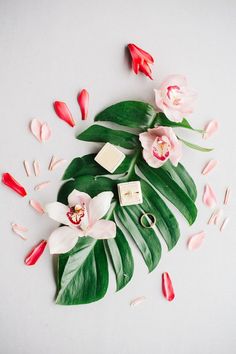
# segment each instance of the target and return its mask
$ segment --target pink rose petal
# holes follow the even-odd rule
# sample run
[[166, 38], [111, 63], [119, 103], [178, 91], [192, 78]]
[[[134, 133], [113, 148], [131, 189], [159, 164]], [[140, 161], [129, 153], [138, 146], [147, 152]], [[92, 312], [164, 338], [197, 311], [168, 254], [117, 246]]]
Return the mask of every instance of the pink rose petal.
[[44, 214], [44, 210], [42, 206], [39, 202], [34, 200], [30, 200], [29, 203], [33, 209], [34, 208], [39, 214]]
[[131, 299], [130, 306], [133, 307], [139, 305], [145, 301], [146, 299], [146, 297], [145, 296], [141, 296], [141, 297], [136, 298], [132, 300]]
[[168, 301], [172, 301], [175, 297], [175, 295], [171, 279], [168, 273], [166, 272], [165, 271], [162, 275], [162, 291], [164, 296]]
[[41, 141], [44, 142], [50, 139], [51, 135], [51, 130], [48, 124], [47, 123], [43, 123], [41, 126]]
[[58, 160], [53, 163], [52, 162], [51, 169], [52, 170], [53, 170], [57, 168], [61, 165], [67, 162], [67, 160], [63, 159], [59, 159], [61, 160]]
[[23, 226], [18, 224], [13, 223], [11, 224], [12, 226], [12, 230], [24, 240], [28, 240], [27, 239], [23, 233], [28, 231], [28, 229]]
[[208, 185], [209, 184], [205, 185], [204, 189], [203, 198], [203, 202], [206, 206], [211, 208], [212, 207], [216, 205], [216, 198], [215, 194], [210, 186]]
[[47, 182], [43, 182], [35, 186], [34, 189], [35, 191], [39, 191], [47, 187], [51, 182], [49, 181], [45, 181]]
[[208, 122], [204, 129], [203, 138], [203, 139], [207, 139], [211, 137], [214, 133], [218, 131], [219, 127], [219, 124], [217, 120], [210, 120], [212, 121]]
[[229, 221], [229, 218], [225, 218], [220, 228], [220, 231], [223, 232], [225, 228]]
[[224, 204], [227, 205], [229, 201], [231, 193], [231, 189], [232, 188], [228, 187], [225, 192], [224, 200]]
[[218, 163], [218, 160], [210, 160], [205, 166], [202, 171], [202, 174], [205, 175], [206, 175], [214, 169]]
[[24, 160], [23, 162], [26, 174], [28, 177], [31, 176], [31, 173], [29, 164], [27, 160]]
[[200, 232], [193, 235], [189, 238], [187, 243], [188, 247], [190, 250], [194, 250], [200, 247], [203, 242], [205, 238], [205, 232], [203, 231]]
[[34, 172], [35, 176], [39, 176], [40, 174], [40, 165], [38, 160], [35, 160], [33, 163]]
[[33, 119], [30, 124], [30, 129], [32, 133], [40, 143], [41, 141], [41, 122], [37, 119]]

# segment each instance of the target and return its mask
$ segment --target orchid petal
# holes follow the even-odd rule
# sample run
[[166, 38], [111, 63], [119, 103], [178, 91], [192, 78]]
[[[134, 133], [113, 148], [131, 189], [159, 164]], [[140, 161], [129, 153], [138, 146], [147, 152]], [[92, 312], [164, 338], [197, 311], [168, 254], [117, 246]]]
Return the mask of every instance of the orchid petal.
[[31, 132], [36, 138], [40, 143], [41, 141], [41, 122], [37, 119], [36, 118], [32, 120], [30, 124], [30, 128]]
[[116, 226], [115, 222], [108, 220], [97, 220], [92, 226], [86, 230], [86, 235], [91, 237], [95, 239], [110, 239], [115, 237], [116, 235]]
[[30, 200], [29, 203], [32, 208], [40, 214], [44, 214], [44, 210], [42, 206], [39, 202], [34, 200]]
[[110, 207], [111, 201], [113, 197], [114, 194], [111, 192], [106, 191], [108, 192], [103, 192], [99, 194], [92, 199], [91, 200], [89, 204], [88, 215], [89, 213], [89, 224], [91, 225], [104, 216], [108, 211]]
[[41, 127], [41, 141], [44, 142], [50, 139], [51, 135], [51, 130], [48, 124], [47, 123], [43, 123]]
[[136, 298], [132, 300], [131, 299], [130, 306], [133, 307], [139, 305], [145, 301], [146, 299], [146, 297], [145, 296], [141, 296], [141, 297]]
[[173, 287], [172, 282], [168, 273], [166, 272], [162, 274], [162, 291], [164, 296], [168, 301], [172, 301], [175, 297], [175, 295]]
[[202, 171], [203, 176], [204, 175], [206, 175], [210, 172], [217, 166], [218, 162], [218, 160], [210, 160], [205, 166]]
[[25, 262], [26, 265], [31, 266], [35, 264], [43, 253], [47, 245], [47, 241], [46, 240], [42, 240], [38, 245], [34, 247], [26, 257], [24, 262]]
[[63, 204], [59, 202], [54, 202], [46, 205], [44, 209], [50, 218], [58, 222], [68, 226], [72, 225], [67, 216], [68, 211], [69, 213], [69, 208]]
[[89, 94], [86, 89], [85, 90], [84, 88], [78, 96], [77, 100], [80, 107], [82, 118], [82, 120], [85, 120], [87, 118], [88, 112], [89, 96]]
[[67, 226], [62, 226], [64, 227], [60, 227], [54, 231], [52, 233], [49, 238], [48, 242], [50, 253], [51, 254], [60, 254], [65, 253], [71, 250], [76, 244], [78, 240], [78, 233], [76, 229], [73, 229]]
[[12, 227], [12, 231], [22, 238], [23, 240], [27, 240], [27, 236], [26, 238], [25, 235], [23, 233], [28, 231], [28, 229], [21, 225], [17, 224], [14, 224], [13, 222]]
[[75, 189], [69, 194], [68, 199], [68, 203], [70, 207], [72, 207], [78, 204], [81, 205], [85, 204], [87, 210], [89, 206], [89, 204], [92, 198], [86, 193], [78, 191], [78, 190]]
[[55, 101], [54, 104], [54, 109], [58, 117], [63, 120], [72, 127], [76, 126], [75, 125], [75, 122], [69, 109], [66, 104], [66, 103], [58, 101]]
[[218, 131], [219, 127], [219, 124], [217, 120], [212, 120], [205, 126], [203, 135], [203, 139], [207, 139], [211, 137], [214, 133]]
[[205, 232], [203, 231], [200, 232], [195, 234], [191, 236], [188, 240], [188, 247], [190, 250], [194, 250], [200, 247], [203, 242], [205, 238]]
[[216, 200], [216, 196], [212, 189], [209, 185], [205, 185], [204, 189], [203, 198], [203, 203], [207, 206], [211, 208], [211, 207], [215, 206], [217, 202]]
[[2, 183], [13, 190], [21, 196], [23, 197], [27, 195], [27, 193], [23, 186], [18, 182], [14, 179], [12, 175], [8, 173], [3, 173], [2, 176]]

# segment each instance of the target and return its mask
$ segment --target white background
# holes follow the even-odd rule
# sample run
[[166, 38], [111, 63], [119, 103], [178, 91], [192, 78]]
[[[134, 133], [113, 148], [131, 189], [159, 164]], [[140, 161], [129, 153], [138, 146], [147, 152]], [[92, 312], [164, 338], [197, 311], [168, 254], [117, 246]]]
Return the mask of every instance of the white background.
[[[29, 196], [21, 198], [2, 185], [0, 191], [0, 350], [1, 354], [75, 354], [190, 354], [232, 354], [236, 352], [236, 300], [235, 268], [236, 264], [236, 237], [234, 220], [235, 198], [235, 82], [235, 34], [236, 4], [234, 0], [177, 1], [141, 0], [112, 1], [70, 0], [60, 1], [0, 0], [0, 108], [1, 128], [0, 151], [0, 172], [9, 171], [28, 188]], [[63, 307], [54, 304], [55, 285], [51, 258], [47, 250], [34, 268], [26, 267], [23, 262], [25, 256], [34, 244], [47, 237], [56, 225], [45, 216], [38, 216], [28, 205], [29, 198], [37, 199], [44, 203], [55, 200], [64, 166], [53, 172], [46, 171], [52, 154], [69, 161], [74, 157], [97, 150], [94, 144], [78, 142], [74, 135], [92, 123], [94, 115], [107, 106], [120, 100], [135, 99], [153, 102], [153, 90], [167, 75], [175, 73], [186, 74], [190, 84], [198, 93], [198, 102], [190, 123], [200, 128], [210, 119], [218, 119], [221, 126], [219, 134], [206, 142], [198, 135], [184, 131], [180, 135], [196, 143], [216, 147], [209, 155], [186, 149], [183, 162], [196, 181], [199, 193], [198, 201], [199, 215], [197, 222], [190, 228], [179, 214], [182, 236], [176, 248], [169, 254], [165, 249], [158, 268], [149, 275], [140, 255], [134, 249], [135, 263], [135, 274], [130, 284], [119, 293], [115, 293], [115, 282], [112, 274], [108, 294], [102, 301], [85, 306]], [[217, 227], [205, 225], [211, 213], [201, 202], [203, 186], [208, 181], [216, 192], [221, 206], [225, 189], [230, 184], [233, 189], [233, 196], [229, 205], [224, 210], [230, 221], [224, 233], [220, 233]], [[135, 76], [129, 68], [125, 47], [130, 42], [134, 42], [151, 53], [155, 57], [154, 82], [141, 75]], [[33, 117], [48, 121], [53, 131], [52, 139], [42, 146], [28, 131], [28, 124]], [[67, 102], [78, 123], [74, 130], [58, 119], [52, 110], [52, 102], [57, 99]], [[85, 122], [81, 121], [76, 99], [77, 93], [84, 87], [88, 89], [91, 98], [89, 119]], [[169, 304], [161, 295], [161, 275], [162, 271], [168, 271], [172, 277], [176, 293], [176, 300]], [[203, 229], [208, 233], [204, 245], [195, 252], [187, 251], [186, 242], [188, 236]], [[22, 164], [23, 159], [31, 161], [38, 159], [41, 164], [41, 177], [26, 178]], [[17, 222], [29, 227], [28, 241], [23, 241], [10, 231], [10, 222]], [[200, 171], [209, 158], [219, 158], [219, 167], [207, 177], [201, 176]], [[41, 192], [34, 192], [33, 187], [45, 179], [53, 182], [50, 188]], [[129, 301], [138, 296], [146, 296], [146, 302], [135, 308], [130, 308]]]

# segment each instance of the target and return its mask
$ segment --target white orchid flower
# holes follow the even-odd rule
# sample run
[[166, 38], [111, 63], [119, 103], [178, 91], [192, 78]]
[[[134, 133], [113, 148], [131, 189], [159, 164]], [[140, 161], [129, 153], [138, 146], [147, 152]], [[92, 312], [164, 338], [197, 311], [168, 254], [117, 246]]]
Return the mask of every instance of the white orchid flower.
[[50, 218], [66, 226], [63, 226], [53, 231], [49, 238], [48, 243], [51, 254], [59, 254], [69, 252], [76, 244], [79, 237], [89, 236], [95, 239], [105, 239], [114, 238], [116, 235], [116, 226], [115, 222], [108, 220], [101, 220], [109, 210], [113, 196], [113, 192], [103, 192], [92, 198], [88, 194], [74, 189], [68, 197], [68, 206], [65, 205], [59, 202], [50, 203], [45, 206], [45, 210]]

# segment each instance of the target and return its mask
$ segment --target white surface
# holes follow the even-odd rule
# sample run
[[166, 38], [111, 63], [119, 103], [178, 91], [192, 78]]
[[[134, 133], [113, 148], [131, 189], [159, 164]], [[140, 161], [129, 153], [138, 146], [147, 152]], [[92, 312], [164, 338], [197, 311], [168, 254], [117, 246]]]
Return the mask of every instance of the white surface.
[[[176, 1], [141, 0], [111, 1], [54, 0], [50, 1], [0, 0], [0, 35], [1, 49], [0, 62], [1, 172], [9, 171], [25, 184], [31, 196], [43, 202], [55, 200], [63, 167], [52, 173], [46, 170], [52, 154], [70, 160], [74, 157], [96, 150], [94, 145], [80, 142], [73, 138], [75, 133], [82, 130], [91, 123], [94, 114], [110, 104], [120, 100], [129, 99], [153, 100], [153, 89], [167, 74], [184, 73], [199, 94], [196, 111], [191, 120], [194, 126], [200, 127], [209, 119], [216, 118], [220, 120], [221, 133], [204, 144], [216, 146], [215, 152], [206, 155], [186, 149], [183, 162], [197, 182], [199, 193], [199, 219], [190, 229], [181, 218], [182, 237], [177, 246], [171, 253], [164, 252], [159, 267], [149, 276], [140, 256], [135, 252], [135, 274], [131, 284], [116, 294], [113, 275], [106, 299], [86, 306], [62, 307], [53, 304], [55, 288], [51, 257], [47, 251], [35, 267], [27, 268], [23, 263], [23, 259], [32, 246], [42, 238], [46, 238], [56, 225], [45, 216], [38, 216], [28, 205], [28, 198], [22, 200], [2, 185], [0, 189], [0, 269], [1, 297], [0, 306], [0, 352], [4, 354], [66, 354], [80, 353], [85, 354], [232, 354], [236, 352], [235, 317], [236, 306], [235, 257], [236, 236], [234, 219], [236, 186], [235, 165], [235, 58], [235, 27], [236, 6], [234, 0]], [[233, 185], [233, 199], [225, 209], [225, 215], [231, 217], [229, 224], [222, 235], [215, 227], [207, 227], [206, 222], [211, 212], [201, 204], [201, 195], [205, 180], [212, 184], [221, 203], [226, 185]], [[143, 76], [135, 76], [129, 69], [124, 49], [127, 42], [134, 42], [153, 54], [156, 59], [153, 82]], [[42, 145], [28, 132], [28, 122], [34, 117], [47, 121], [54, 132], [51, 141]], [[67, 102], [79, 123], [74, 130], [55, 117], [51, 103], [56, 99]], [[83, 88], [87, 88], [91, 96], [90, 117], [86, 123], [81, 121], [75, 95]], [[162, 298], [160, 286], [161, 274], [165, 270], [171, 274], [176, 292], [176, 300], [170, 304]], [[187, 236], [204, 228], [208, 234], [203, 248], [191, 253], [186, 248]], [[22, 163], [24, 159], [31, 161], [39, 159], [42, 166], [41, 177], [26, 178]], [[24, 242], [9, 230], [12, 221], [24, 224], [30, 228], [28, 240]], [[207, 177], [200, 176], [200, 170], [208, 158], [219, 158], [220, 166]], [[48, 179], [54, 182], [48, 190], [33, 192], [33, 185]], [[129, 308], [130, 299], [145, 295], [148, 301], [135, 308]], [[198, 143], [203, 143], [200, 137], [185, 131], [183, 136]]]

